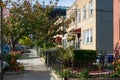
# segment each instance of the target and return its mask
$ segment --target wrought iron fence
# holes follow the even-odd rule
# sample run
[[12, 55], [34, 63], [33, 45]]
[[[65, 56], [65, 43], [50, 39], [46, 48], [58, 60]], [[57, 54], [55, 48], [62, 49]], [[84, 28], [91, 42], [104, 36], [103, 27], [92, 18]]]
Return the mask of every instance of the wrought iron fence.
[[74, 63], [72, 63], [67, 64], [67, 67], [66, 64], [65, 65], [64, 61], [60, 60], [60, 59], [50, 52], [46, 52], [46, 58], [45, 62], [46, 60], [46, 65], [49, 67], [51, 67], [57, 71], [61, 71], [62, 73], [63, 74], [64, 74], [64, 70], [66, 69], [68, 70], [69, 68], [70, 74], [69, 72], [69, 77], [74, 77], [78, 78], [81, 73], [83, 72], [84, 75], [86, 73], [82, 70], [87, 69], [89, 70], [89, 78], [92, 80], [94, 77], [94, 79], [100, 77], [98, 78], [103, 78], [98, 80], [114, 80], [114, 78], [117, 80], [119, 80], [120, 76], [120, 64], [118, 65], [119, 64], [115, 64], [109, 63], [107, 62], [103, 64], [104, 63], [98, 63], [94, 62], [94, 63], [85, 62], [85, 63], [75, 62], [76, 65], [74, 65]]

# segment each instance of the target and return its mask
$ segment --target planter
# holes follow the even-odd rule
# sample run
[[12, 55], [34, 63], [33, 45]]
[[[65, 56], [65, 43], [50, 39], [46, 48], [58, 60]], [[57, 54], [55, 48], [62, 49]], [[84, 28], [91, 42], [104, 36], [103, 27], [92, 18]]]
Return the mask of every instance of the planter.
[[[120, 80], [120, 78], [90, 78], [87, 80]], [[85, 80], [85, 79], [73, 78], [69, 78], [66, 80]]]

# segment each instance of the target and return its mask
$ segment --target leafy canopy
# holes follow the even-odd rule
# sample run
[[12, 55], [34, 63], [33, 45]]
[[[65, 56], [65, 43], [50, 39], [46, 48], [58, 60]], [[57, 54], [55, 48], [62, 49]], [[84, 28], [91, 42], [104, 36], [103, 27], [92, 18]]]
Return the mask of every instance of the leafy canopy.
[[55, 46], [54, 37], [55, 35], [59, 34], [63, 34], [66, 32], [62, 30], [61, 31], [60, 27], [68, 23], [68, 22], [63, 19], [59, 22], [56, 23], [56, 22], [60, 17], [61, 16], [57, 16], [54, 18], [50, 17], [50, 15], [49, 15], [54, 8], [55, 5], [56, 7], [56, 3], [52, 5], [49, 5], [44, 8], [43, 7], [37, 0], [36, 1], [34, 4], [28, 0], [24, 0], [24, 2], [18, 2], [22, 0], [20, 0], [16, 2], [11, 2], [11, 4], [9, 10], [9, 16], [5, 17], [3, 21], [4, 21], [3, 34], [4, 32], [4, 39], [9, 45], [10, 43], [11, 48], [14, 50], [16, 44], [18, 44], [18, 41], [24, 36], [30, 36], [28, 35], [32, 34], [34, 39], [34, 43], [38, 46], [44, 47], [46, 46], [50, 47]]

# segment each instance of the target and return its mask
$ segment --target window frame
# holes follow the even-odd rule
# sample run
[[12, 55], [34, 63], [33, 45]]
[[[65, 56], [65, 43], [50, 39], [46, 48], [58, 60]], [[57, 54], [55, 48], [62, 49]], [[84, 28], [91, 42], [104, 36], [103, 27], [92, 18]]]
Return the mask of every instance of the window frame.
[[93, 1], [91, 0], [89, 3], [89, 17], [93, 16]]
[[80, 10], [76, 13], [78, 13], [78, 16], [77, 21], [81, 21], [81, 10]]
[[85, 20], [87, 16], [85, 15], [87, 15], [86, 12], [86, 6], [84, 6], [83, 9], [83, 20]]
[[91, 29], [86, 29], [88, 30], [84, 30], [83, 33], [83, 44], [89, 44], [93, 42], [93, 30]]

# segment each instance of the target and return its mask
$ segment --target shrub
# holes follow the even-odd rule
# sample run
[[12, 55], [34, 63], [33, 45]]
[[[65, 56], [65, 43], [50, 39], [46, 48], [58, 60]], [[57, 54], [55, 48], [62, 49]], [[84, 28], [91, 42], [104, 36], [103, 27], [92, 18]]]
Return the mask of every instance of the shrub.
[[71, 67], [72, 66], [73, 56], [73, 48], [71, 47], [66, 48], [64, 49], [65, 48], [60, 48], [59, 51], [60, 55], [59, 56], [60, 60], [62, 60], [64, 65], [64, 67]]
[[71, 74], [70, 69], [64, 69], [64, 70], [59, 72], [59, 75], [64, 78], [70, 77]]
[[22, 55], [16, 52], [11, 52], [13, 53], [4, 55], [4, 60], [9, 64], [5, 69], [6, 72], [7, 70], [14, 71], [19, 71], [24, 69], [24, 66], [21, 64], [17, 62], [17, 58], [18, 60], [21, 56]]
[[79, 72], [81, 73], [78, 73], [77, 77], [83, 79], [84, 79], [84, 80], [89, 78], [89, 70], [86, 68], [84, 68], [84, 69]]
[[[74, 66], [84, 66], [84, 64], [87, 66], [93, 64], [91, 63], [95, 62], [96, 58], [97, 58], [97, 54], [96, 51], [92, 50], [74, 50], [73, 63]], [[78, 65], [79, 64], [81, 65]]]
[[114, 67], [115, 71], [116, 72], [112, 74], [112, 77], [120, 77], [120, 59], [117, 60], [112, 63]]
[[111, 78], [116, 78], [120, 77], [118, 73], [113, 73], [111, 76]]

